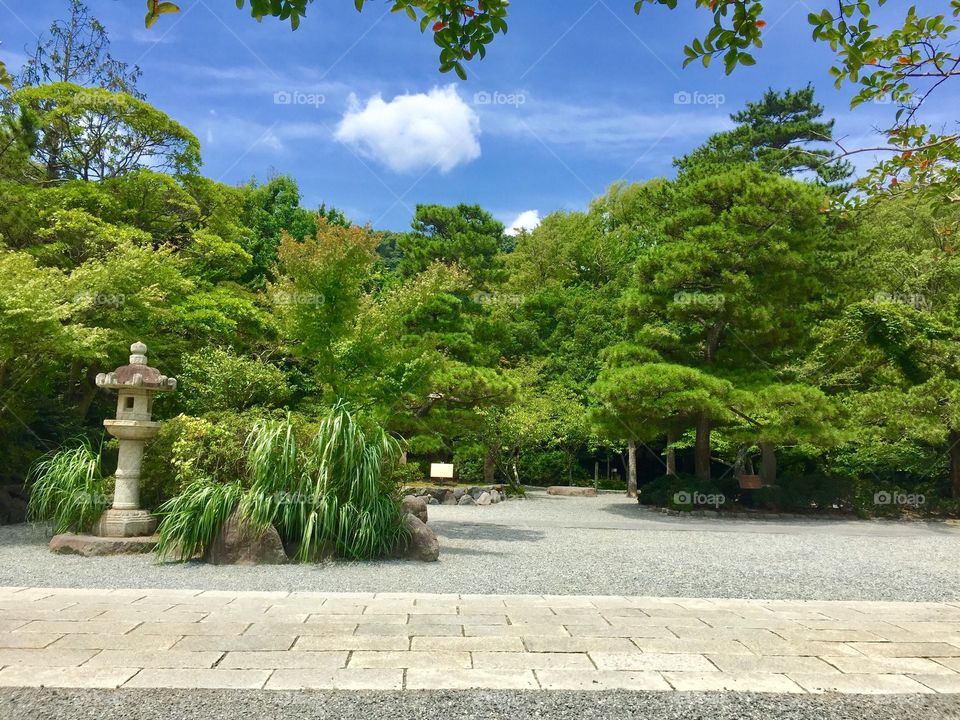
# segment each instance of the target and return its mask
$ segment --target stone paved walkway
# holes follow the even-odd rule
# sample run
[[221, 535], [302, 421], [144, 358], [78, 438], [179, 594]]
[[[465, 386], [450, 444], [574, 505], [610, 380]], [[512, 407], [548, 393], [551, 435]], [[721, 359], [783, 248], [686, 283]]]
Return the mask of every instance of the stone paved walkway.
[[960, 693], [960, 603], [812, 602], [589, 596], [508, 596], [68, 589], [0, 587], [0, 686], [316, 689], [548, 689], [717, 690], [801, 693]]

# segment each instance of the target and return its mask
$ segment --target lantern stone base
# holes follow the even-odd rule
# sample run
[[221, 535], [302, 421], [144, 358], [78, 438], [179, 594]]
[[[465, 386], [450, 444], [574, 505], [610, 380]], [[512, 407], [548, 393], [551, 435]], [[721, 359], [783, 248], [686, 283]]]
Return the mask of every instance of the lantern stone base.
[[153, 551], [159, 540], [158, 536], [145, 537], [110, 538], [87, 535], [61, 534], [53, 537], [49, 545], [50, 551], [57, 554], [69, 554], [89, 557], [149, 553]]
[[108, 509], [101, 517], [94, 531], [95, 536], [107, 538], [118, 538], [147, 537], [153, 535], [157, 526], [157, 519], [146, 510], [128, 510]]

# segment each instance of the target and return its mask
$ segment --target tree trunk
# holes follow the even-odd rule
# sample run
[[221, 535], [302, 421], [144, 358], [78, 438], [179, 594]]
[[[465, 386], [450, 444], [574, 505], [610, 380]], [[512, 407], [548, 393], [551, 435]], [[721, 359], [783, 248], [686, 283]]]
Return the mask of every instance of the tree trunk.
[[637, 498], [637, 457], [636, 442], [633, 440], [628, 440], [628, 468], [627, 491], [627, 496], [633, 498]]
[[492, 445], [487, 447], [487, 450], [484, 458], [483, 471], [484, 483], [488, 485], [494, 484], [496, 479], [496, 465], [499, 455], [499, 447]]
[[960, 499], [960, 430], [950, 430], [948, 437], [950, 462], [950, 474], [952, 493], [953, 498]]
[[677, 475], [676, 464], [676, 454], [675, 450], [672, 446], [676, 439], [672, 432], [667, 432], [667, 447], [665, 452], [666, 458], [666, 474], [673, 476]]
[[777, 466], [776, 451], [774, 445], [768, 442], [760, 442], [761, 458], [760, 477], [763, 485], [772, 485], [776, 484]]
[[710, 467], [711, 457], [711, 425], [710, 418], [703, 413], [697, 418], [696, 425], [695, 456], [695, 474], [698, 479], [705, 482], [709, 482], [711, 478], [711, 471]]

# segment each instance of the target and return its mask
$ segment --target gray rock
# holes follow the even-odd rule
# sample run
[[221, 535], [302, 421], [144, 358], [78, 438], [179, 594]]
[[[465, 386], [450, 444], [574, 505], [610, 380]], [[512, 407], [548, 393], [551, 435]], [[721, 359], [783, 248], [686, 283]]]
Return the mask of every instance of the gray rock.
[[439, 543], [434, 531], [413, 514], [407, 513], [404, 517], [404, 523], [409, 533], [409, 537], [399, 550], [399, 556], [406, 559], [429, 562], [439, 560]]
[[57, 554], [72, 555], [79, 555], [87, 557], [149, 553], [153, 551], [159, 539], [157, 536], [145, 537], [111, 538], [87, 535], [61, 534], [53, 537], [49, 544], [50, 551]]
[[415, 515], [420, 521], [424, 523], [428, 522], [427, 499], [413, 496], [407, 496], [402, 499], [401, 506], [401, 512], [405, 514], [408, 513]]
[[282, 564], [288, 561], [284, 547], [278, 532], [272, 526], [259, 533], [246, 521], [241, 521], [236, 510], [224, 524], [213, 543], [206, 549], [203, 558], [206, 562], [216, 565], [237, 565]]
[[475, 500], [479, 498], [485, 491], [483, 488], [477, 487], [471, 487], [468, 492]]
[[457, 504], [462, 506], [467, 505], [477, 505], [476, 501], [472, 496], [468, 494], [464, 494], [460, 499]]
[[431, 496], [426, 504], [431, 505], [439, 505], [440, 501], [435, 497]]
[[444, 497], [441, 502], [441, 504], [446, 505], [457, 505], [457, 497], [454, 491], [447, 490], [445, 493]]
[[500, 493], [495, 490], [489, 493], [491, 503], [493, 504], [500, 503], [501, 499]]
[[553, 486], [552, 486], [547, 488], [547, 493], [551, 495], [575, 497], [597, 497], [597, 493], [596, 489], [589, 487]]
[[484, 491], [476, 500], [476, 504], [483, 506], [490, 505], [492, 502], [490, 493]]
[[465, 490], [462, 488], [457, 488], [453, 490], [454, 497], [458, 502], [465, 494]]

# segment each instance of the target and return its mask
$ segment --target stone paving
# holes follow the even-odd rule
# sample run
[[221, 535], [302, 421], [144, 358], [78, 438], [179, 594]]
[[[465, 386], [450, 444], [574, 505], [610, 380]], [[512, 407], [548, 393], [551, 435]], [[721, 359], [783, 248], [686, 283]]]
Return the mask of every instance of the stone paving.
[[0, 686], [273, 689], [495, 689], [741, 691], [785, 693], [960, 693], [960, 603], [721, 600], [608, 596], [460, 595], [25, 588], [0, 588]]

